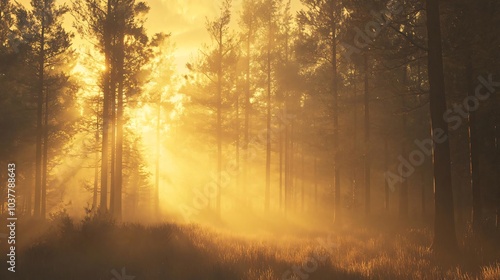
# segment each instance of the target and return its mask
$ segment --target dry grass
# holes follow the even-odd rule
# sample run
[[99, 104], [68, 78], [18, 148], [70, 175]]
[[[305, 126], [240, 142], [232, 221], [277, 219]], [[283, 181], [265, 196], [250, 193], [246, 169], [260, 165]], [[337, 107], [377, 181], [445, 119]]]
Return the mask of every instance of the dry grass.
[[[500, 279], [500, 264], [497, 253], [487, 256], [472, 252], [467, 253], [467, 257], [457, 257], [454, 262], [445, 264], [434, 257], [428, 249], [431, 237], [428, 229], [402, 229], [389, 232], [373, 229], [344, 229], [316, 236], [270, 235], [244, 235], [192, 225], [167, 224], [154, 226], [132, 225], [116, 225], [107, 219], [89, 218], [76, 226], [68, 218], [61, 218], [51, 225], [46, 234], [20, 247], [17, 271], [14, 278], [4, 270], [0, 271], [0, 279], [45, 279], [49, 280], [70, 279], [108, 280], [114, 278], [110, 270], [125, 267], [128, 274], [136, 276], [136, 280], [146, 279], [199, 280], [216, 280], [326, 279]], [[286, 272], [305, 265], [309, 272], [304, 269], [294, 274]], [[330, 246], [324, 247], [324, 243], [330, 233]], [[3, 253], [0, 261], [5, 262]]]

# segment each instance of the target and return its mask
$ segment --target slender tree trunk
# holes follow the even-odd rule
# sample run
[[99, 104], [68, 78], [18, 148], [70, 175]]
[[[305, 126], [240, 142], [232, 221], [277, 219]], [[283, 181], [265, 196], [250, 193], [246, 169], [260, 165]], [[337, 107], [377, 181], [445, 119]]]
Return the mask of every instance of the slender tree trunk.
[[423, 170], [421, 173], [421, 204], [422, 216], [422, 220], [425, 221], [426, 215], [426, 190], [425, 177], [425, 173]]
[[[399, 217], [402, 222], [406, 222], [408, 218], [408, 212], [409, 208], [408, 201], [408, 182], [409, 178], [403, 178], [403, 182], [401, 184], [399, 195]], [[403, 112], [402, 117], [402, 128], [401, 149], [401, 153], [404, 157], [407, 155], [406, 144], [407, 119], [406, 112]], [[402, 96], [402, 110], [405, 111], [405, 103], [404, 101], [406, 97]], [[406, 75], [406, 71], [404, 74]]]
[[280, 212], [283, 208], [283, 196], [282, 198], [283, 192], [283, 139], [282, 124], [283, 123], [279, 122], [279, 206]]
[[357, 176], [358, 154], [358, 144], [357, 140], [358, 122], [357, 110], [358, 112], [357, 95], [356, 73], [355, 70], [352, 77], [353, 85], [353, 98], [354, 102], [353, 107], [353, 140], [354, 162], [354, 166], [352, 169], [352, 179], [351, 183], [352, 193], [352, 204], [356, 206], [357, 196], [356, 192], [357, 186]]
[[[408, 219], [409, 210], [409, 206], [408, 201], [409, 203], [408, 190], [408, 178], [406, 178], [402, 183], [400, 188], [399, 197], [399, 217], [402, 222], [406, 222]], [[402, 150], [403, 154], [406, 154], [405, 144], [402, 144]]]
[[117, 99], [116, 122], [116, 153], [115, 164], [116, 168], [114, 189], [115, 193], [115, 216], [118, 221], [122, 221], [122, 208], [123, 200], [122, 202], [123, 190], [123, 153], [124, 131], [123, 127], [124, 125], [123, 115], [124, 111], [124, 78], [125, 80], [124, 71], [125, 47], [124, 37], [125, 21], [120, 22], [120, 31], [118, 32], [117, 41], [118, 48], [117, 49], [117, 65], [116, 78], [118, 86], [117, 89]]
[[217, 216], [221, 217], [221, 187], [222, 165], [222, 77], [222, 71], [223, 63], [222, 65], [223, 47], [223, 33], [222, 28], [219, 31], [219, 47], [218, 54], [219, 62], [217, 73], [217, 185], [216, 208]]
[[[283, 198], [282, 200], [283, 186], [285, 194], [285, 199], [286, 201], [287, 175], [288, 175], [287, 168], [287, 156], [288, 148], [287, 150], [288, 132], [288, 123], [284, 124], [284, 128], [285, 132], [283, 132], [283, 125], [281, 121], [279, 123], [279, 155], [280, 175], [279, 179], [280, 189], [280, 210], [283, 209]], [[287, 25], [285, 33], [285, 64], [287, 64], [289, 59], [289, 30]], [[288, 93], [283, 89], [283, 96], [284, 100], [282, 105], [284, 110], [284, 113], [287, 114], [288, 106]], [[284, 175], [284, 181], [282, 180]], [[285, 153], [285, 155], [282, 154]]]
[[240, 116], [239, 118], [240, 110], [239, 93], [240, 92], [236, 93], [236, 105], [235, 103], [236, 111], [236, 143], [235, 152], [236, 160], [236, 164], [238, 171], [235, 176], [236, 185], [236, 189], [239, 190], [240, 188], [240, 171], [239, 173], [240, 167]]
[[[482, 219], [482, 209], [481, 190], [479, 172], [479, 148], [476, 115], [476, 111], [470, 111], [468, 115], [469, 127], [468, 125], [469, 147], [469, 168], [471, 176], [471, 180], [470, 184], [472, 192], [472, 226], [475, 233], [479, 233], [481, 229]], [[468, 96], [474, 96], [473, 68], [472, 61], [472, 54], [470, 50], [467, 59], [466, 71], [467, 91]]]
[[[384, 178], [385, 202], [384, 207], [386, 212], [389, 212], [390, 200], [390, 194], [388, 180]], [[388, 140], [388, 136], [384, 136], [384, 170], [388, 170], [389, 160]]]
[[[98, 186], [99, 176], [99, 148], [98, 144], [100, 139], [99, 134], [99, 115], [97, 112], [96, 117], [96, 124], [95, 139], [96, 143], [94, 148], [95, 150], [95, 157], [94, 162], [95, 160], [94, 175], [93, 198], [92, 207], [92, 212], [96, 211], [97, 207]], [[96, 110], [99, 110], [99, 101], [98, 104], [98, 109]]]
[[315, 157], [314, 160], [314, 203], [315, 201], [314, 206], [315, 204], [314, 210], [317, 211], [319, 207], [318, 206], [318, 183], [317, 179], [318, 174], [317, 169], [317, 157]]
[[364, 60], [365, 75], [364, 80], [364, 106], [365, 112], [364, 116], [365, 118], [364, 122], [365, 126], [364, 128], [365, 130], [364, 135], [365, 139], [365, 151], [364, 160], [365, 182], [365, 215], [369, 215], [371, 210], [371, 201], [370, 170], [370, 126], [369, 122], [370, 118], [369, 113], [369, 100], [368, 83], [369, 75], [368, 62], [368, 58], [365, 53]]
[[[495, 128], [495, 137], [496, 159], [496, 168], [497, 170], [496, 175], [497, 197], [496, 196], [497, 201], [496, 216], [496, 226], [497, 230], [500, 229], [500, 171], [500, 142], [499, 144], [500, 138], [500, 129], [496, 123]], [[498, 97], [496, 97], [494, 101], [498, 102]]]
[[[35, 181], [34, 204], [34, 208], [33, 215], [36, 217], [40, 217], [41, 205], [40, 206], [41, 201], [42, 167], [42, 152], [43, 122], [43, 108], [45, 80], [44, 74], [45, 60], [45, 14], [42, 14], [41, 30], [40, 37], [40, 47], [38, 60], [38, 89], [37, 112], [37, 119], [36, 142], [36, 160]], [[46, 5], [44, 1], [44, 6]], [[45, 11], [45, 7], [43, 10]]]
[[109, 145], [110, 145], [110, 167], [111, 165], [110, 174], [110, 205], [109, 209], [111, 214], [115, 217], [116, 206], [115, 202], [116, 198], [116, 168], [117, 170], [116, 161], [116, 144], [117, 139], [116, 135], [117, 131], [117, 116], [116, 112], [117, 108], [116, 103], [116, 77], [112, 73], [110, 96], [111, 105], [110, 122], [110, 131], [111, 137]]
[[116, 149], [115, 166], [116, 170], [114, 175], [115, 177], [114, 187], [115, 207], [115, 211], [114, 215], [119, 222], [122, 218], [122, 207], [123, 173], [123, 143], [124, 139], [123, 122], [123, 112], [124, 108], [123, 99], [123, 76], [122, 76], [118, 86], [117, 110], [116, 137]]
[[250, 90], [251, 58], [251, 49], [252, 23], [250, 22], [248, 33], [247, 42], [247, 54], [246, 73], [246, 77], [245, 100], [245, 124], [244, 139], [245, 159], [244, 175], [243, 173], [244, 178], [243, 191], [244, 200], [244, 205], [247, 205], [247, 200], [246, 193], [248, 181], [249, 157], [248, 149], [249, 139], [249, 132], [250, 110]]
[[433, 159], [435, 194], [435, 213], [434, 236], [432, 248], [435, 252], [440, 252], [455, 253], [458, 249], [458, 247], [455, 230], [453, 195], [451, 177], [451, 167], [450, 152], [448, 134], [448, 126], [442, 116], [447, 111], [444, 79], [441, 38], [439, 6], [439, 1], [430, 0], [426, 0], [428, 44], [428, 66], [431, 120], [433, 136], [435, 141], [433, 155]]
[[335, 223], [337, 224], [341, 223], [341, 188], [340, 184], [339, 143], [339, 127], [338, 92], [337, 65], [337, 58], [336, 17], [336, 12], [335, 1], [332, 1], [331, 8], [331, 32], [332, 36], [331, 41], [331, 53], [332, 75], [332, 84], [333, 106], [333, 139], [334, 161], [333, 171], [334, 175], [335, 203]]
[[[285, 144], [285, 152], [284, 150], [285, 156], [285, 165], [284, 167], [285, 171], [284, 178], [285, 176], [284, 195], [284, 208], [285, 216], [286, 218], [289, 208], [289, 203], [290, 181], [290, 148], [289, 146], [290, 142], [289, 129], [289, 125], [285, 123], [285, 140], [284, 138]], [[285, 113], [288, 109], [288, 105], [287, 107], [288, 100], [288, 96], [286, 94], [285, 99]]]
[[290, 203], [291, 209], [292, 211], [296, 209], [295, 198], [295, 192], [296, 194], [294, 181], [295, 173], [295, 168], [294, 145], [295, 141], [294, 136], [294, 128], [295, 120], [293, 119], [291, 120], [290, 129], [290, 133], [289, 137], [290, 137], [289, 159], [289, 185], [290, 199]]
[[[2, 51], [2, 52], [4, 51], [4, 47], [6, 47], [6, 44], [3, 42], [7, 42], [6, 41], [7, 32], [9, 32], [8, 28], [4, 28], [2, 25], [2, 28], [0, 30], [0, 48]], [[4, 6], [9, 3], [4, 1], [0, 1], [0, 11], [2, 11], [3, 12], [6, 7]], [[2, 22], [2, 24], [5, 20], [3, 17], [5, 16], [0, 12], [0, 22]], [[3, 209], [3, 204], [1, 204], [2, 206], [1, 208]], [[2, 177], [1, 179], [3, 179]]]
[[265, 211], [268, 212], [270, 205], [270, 182], [271, 148], [271, 54], [272, 32], [272, 18], [271, 14], [269, 19], [268, 34], [267, 57], [267, 109], [266, 132], [266, 177], [265, 200]]
[[153, 210], [156, 217], [157, 218], [159, 218], [159, 189], [160, 167], [160, 147], [161, 147], [160, 143], [161, 137], [160, 128], [161, 120], [160, 122], [161, 112], [161, 92], [158, 99], [157, 110], [157, 117], [156, 132], [157, 136], [156, 151], [156, 161], [155, 182], [154, 197], [153, 206], [154, 210]]
[[112, 73], [111, 52], [111, 0], [108, 0], [107, 5], [107, 12], [104, 30], [104, 51], [106, 67], [106, 70], [104, 74], [103, 97], [103, 108], [102, 113], [103, 123], [101, 159], [101, 186], [100, 207], [100, 211], [107, 212], [108, 208], [108, 170], [109, 160], [108, 156], [109, 150], [109, 137], [110, 105], [111, 73]]
[[47, 187], [48, 165], [48, 132], [49, 128], [48, 123], [49, 105], [49, 101], [48, 90], [45, 94], [45, 101], [44, 124], [44, 129], [43, 152], [43, 157], [42, 155], [43, 160], [42, 173], [41, 196], [41, 218], [45, 220], [46, 214], [46, 191]]
[[304, 200], [305, 202], [305, 181], [304, 162], [304, 145], [302, 142], [301, 153], [301, 210], [304, 211], [305, 209]]
[[[26, 185], [25, 204], [24, 203], [25, 209], [24, 215], [25, 214], [31, 217], [32, 213], [31, 212], [33, 204], [32, 200], [33, 198], [33, 184], [28, 184], [30, 185]], [[34, 165], [36, 166], [35, 162], [34, 164], [33, 162], [31, 165], [31, 170], [33, 170]], [[29, 177], [32, 178], [34, 177]]]

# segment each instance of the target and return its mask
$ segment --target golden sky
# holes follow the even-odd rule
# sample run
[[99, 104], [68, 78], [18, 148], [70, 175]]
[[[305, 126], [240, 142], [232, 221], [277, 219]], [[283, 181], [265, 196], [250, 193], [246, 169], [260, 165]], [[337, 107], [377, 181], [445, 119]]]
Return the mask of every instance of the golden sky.
[[[175, 53], [175, 60], [177, 65], [177, 69], [181, 72], [186, 71], [185, 64], [195, 57], [198, 49], [205, 43], [209, 43], [209, 37], [205, 29], [206, 18], [212, 19], [218, 14], [221, 1], [199, 0], [146, 0], [145, 2], [151, 7], [146, 25], [149, 34], [153, 34], [159, 32], [171, 33], [173, 42], [176, 48]], [[242, 0], [233, 0], [233, 14], [232, 23], [237, 24], [239, 17], [241, 4]], [[66, 16], [66, 24], [68, 28], [72, 28], [73, 16]], [[292, 4], [296, 10], [300, 2], [299, 0], [292, 0]], [[55, 0], [61, 4], [65, 3], [70, 5], [71, 0]], [[20, 0], [19, 2], [29, 7], [29, 0]]]
[[172, 33], [172, 42], [176, 45], [175, 58], [178, 70], [185, 71], [185, 64], [195, 55], [198, 48], [204, 43], [209, 42], [209, 37], [205, 29], [206, 18], [212, 18], [216, 16], [219, 10], [218, 1], [194, 0], [151, 0], [147, 1], [151, 8], [146, 26], [151, 35], [158, 32]]
[[[176, 61], [179, 69], [182, 73], [185, 69], [185, 64], [196, 55], [197, 50], [205, 43], [209, 43], [209, 37], [205, 29], [206, 18], [212, 19], [217, 16], [220, 9], [220, 1], [200, 0], [150, 0], [146, 1], [151, 7], [148, 19], [147, 27], [150, 33], [163, 32], [170, 32], [172, 35], [172, 40], [176, 47]], [[241, 7], [241, 0], [233, 0], [233, 13], [232, 21], [233, 25], [238, 24]], [[293, 7], [298, 10], [300, 0], [292, 0]]]

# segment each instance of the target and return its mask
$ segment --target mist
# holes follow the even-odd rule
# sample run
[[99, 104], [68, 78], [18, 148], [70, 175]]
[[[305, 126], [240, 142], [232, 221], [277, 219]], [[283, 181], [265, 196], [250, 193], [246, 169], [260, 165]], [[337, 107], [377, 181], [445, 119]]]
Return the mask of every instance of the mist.
[[498, 100], [500, 60], [500, 4], [490, 0], [429, 1], [224, 0], [216, 1], [56, 0], [0, 1], [0, 221], [1, 279], [355, 279], [500, 279], [500, 161]]

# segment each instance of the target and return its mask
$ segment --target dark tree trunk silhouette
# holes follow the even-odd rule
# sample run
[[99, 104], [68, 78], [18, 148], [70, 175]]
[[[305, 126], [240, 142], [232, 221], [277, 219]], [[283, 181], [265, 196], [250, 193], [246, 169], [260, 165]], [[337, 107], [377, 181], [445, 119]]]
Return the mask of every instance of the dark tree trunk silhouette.
[[[284, 212], [286, 217], [289, 211], [290, 203], [290, 148], [290, 125], [285, 123], [285, 129], [284, 144], [285, 142], [284, 153], [285, 158], [284, 161], [284, 175], [285, 179], [284, 190]], [[288, 109], [289, 108], [288, 95], [289, 94], [285, 93], [285, 113]]]
[[240, 122], [240, 98], [239, 93], [238, 91], [235, 95], [236, 99], [235, 106], [236, 114], [235, 119], [236, 117], [236, 142], [235, 149], [236, 165], [238, 169], [238, 171], [236, 175], [235, 174], [235, 179], [236, 183], [235, 184], [237, 189], [239, 190], [240, 186], [240, 171], [239, 173], [240, 167], [240, 150], [241, 146], [240, 141], [240, 129], [241, 131]]
[[331, 4], [330, 17], [331, 43], [331, 56], [332, 76], [331, 80], [332, 84], [333, 106], [333, 139], [334, 161], [333, 171], [334, 175], [335, 208], [335, 223], [338, 224], [341, 222], [341, 193], [340, 178], [339, 135], [339, 122], [338, 89], [337, 66], [337, 29], [336, 18], [337, 12], [336, 5], [336, 1], [332, 1]]
[[[481, 189], [479, 173], [479, 151], [478, 132], [476, 116], [476, 112], [471, 110], [468, 115], [468, 125], [469, 147], [469, 168], [471, 175], [471, 179], [470, 184], [472, 192], [472, 225], [474, 232], [478, 233], [481, 229], [482, 219], [482, 210]], [[475, 89], [473, 76], [472, 53], [469, 49], [465, 70], [467, 86], [467, 92], [468, 96], [474, 96]]]
[[[402, 222], [406, 222], [408, 218], [409, 203], [408, 192], [408, 183], [409, 177], [405, 178], [403, 175], [403, 180], [400, 187], [399, 194], [399, 217]], [[401, 101], [402, 107], [401, 105], [402, 115], [401, 117], [402, 121], [402, 126], [401, 131], [402, 129], [401, 146], [401, 155], [406, 157], [407, 153], [406, 143], [407, 127], [407, 118], [405, 96], [401, 94]], [[406, 89], [407, 83], [407, 68], [405, 67], [403, 74], [403, 82]]]
[[314, 160], [314, 205], [315, 205], [314, 209], [316, 212], [319, 208], [318, 203], [318, 183], [317, 178], [318, 174], [317, 169], [317, 157], [315, 157]]
[[[110, 195], [109, 200], [109, 210], [114, 217], [116, 208], [115, 202], [116, 196], [116, 145], [117, 113], [116, 115], [117, 107], [117, 98], [116, 85], [117, 81], [116, 68], [116, 62], [115, 60], [116, 56], [115, 43], [115, 38], [113, 38], [112, 49], [111, 53], [112, 61], [111, 67], [110, 90], [110, 115], [109, 126], [110, 140], [109, 144], [110, 152], [110, 178], [109, 191]], [[113, 34], [115, 31], [113, 28]]]
[[250, 139], [249, 140], [250, 120], [250, 108], [251, 84], [250, 80], [251, 70], [251, 40], [253, 33], [253, 29], [252, 20], [250, 20], [248, 28], [247, 40], [246, 45], [247, 58], [246, 65], [246, 73], [245, 94], [245, 98], [244, 127], [244, 140], [245, 158], [244, 160], [245, 162], [243, 178], [244, 179], [243, 190], [243, 201], [246, 206], [247, 200], [246, 194], [248, 181], [249, 161], [249, 156], [248, 147]]
[[102, 115], [103, 121], [102, 134], [101, 179], [100, 208], [101, 212], [106, 212], [108, 209], [108, 170], [109, 160], [108, 156], [109, 150], [109, 137], [110, 115], [110, 101], [111, 95], [110, 91], [111, 87], [111, 75], [112, 71], [111, 46], [111, 0], [108, 0], [106, 18], [104, 24], [104, 31], [103, 35], [104, 41], [105, 70], [103, 77], [103, 102]]
[[268, 34], [267, 51], [266, 58], [267, 68], [266, 66], [267, 84], [266, 117], [266, 174], [265, 197], [265, 211], [268, 212], [270, 207], [270, 187], [271, 165], [271, 83], [272, 85], [271, 76], [271, 67], [272, 59], [271, 55], [272, 41], [272, 37], [273, 13], [272, 9], [273, 1], [270, 1], [271, 5], [269, 13], [268, 24]]
[[369, 76], [368, 57], [365, 53], [364, 60], [364, 69], [365, 73], [364, 82], [364, 118], [364, 137], [365, 145], [364, 144], [365, 151], [364, 160], [365, 182], [365, 214], [369, 216], [371, 209], [371, 192], [370, 177], [371, 173], [370, 168], [370, 127], [369, 92]]
[[[496, 180], [496, 186], [497, 194], [496, 201], [497, 199], [496, 215], [496, 219], [495, 223], [497, 229], [500, 229], [500, 169], [500, 145], [499, 140], [500, 142], [500, 129], [498, 124], [496, 124], [494, 128], [495, 128], [495, 138], [496, 160], [496, 170], [497, 170], [495, 178]], [[496, 97], [495, 100], [498, 105], [498, 97]]]
[[357, 177], [358, 153], [359, 149], [358, 142], [358, 109], [357, 92], [356, 71], [354, 70], [351, 78], [353, 86], [353, 98], [354, 102], [353, 107], [353, 129], [352, 133], [353, 141], [354, 161], [354, 165], [352, 168], [351, 190], [352, 194], [352, 202], [354, 206], [357, 202], [357, 188], [358, 182]]
[[218, 55], [217, 78], [217, 186], [216, 207], [216, 211], [219, 218], [221, 214], [221, 187], [222, 165], [222, 77], [222, 71], [223, 63], [222, 65], [223, 51], [223, 25], [221, 24], [218, 32], [219, 40]]
[[425, 173], [423, 170], [420, 175], [421, 191], [421, 210], [422, 220], [424, 220], [425, 222], [426, 212], [426, 188]]
[[426, 1], [428, 44], [428, 65], [430, 104], [432, 134], [434, 138], [433, 162], [435, 193], [435, 210], [434, 233], [432, 248], [435, 253], [455, 253], [458, 249], [455, 229], [453, 197], [451, 179], [451, 169], [450, 152], [448, 134], [448, 125], [442, 117], [446, 110], [446, 102], [443, 65], [440, 23], [439, 5], [439, 1], [427, 0]]
[[43, 154], [42, 156], [43, 160], [42, 171], [41, 194], [41, 218], [44, 219], [46, 218], [46, 196], [47, 188], [48, 166], [48, 151], [49, 129], [48, 123], [49, 115], [49, 96], [48, 91], [45, 94], [44, 122], [43, 137], [44, 137], [43, 144]]
[[45, 61], [45, 7], [46, 5], [44, 1], [44, 8], [42, 14], [41, 21], [40, 44], [39, 54], [38, 61], [38, 87], [37, 110], [37, 118], [36, 141], [36, 161], [35, 180], [34, 203], [34, 208], [33, 215], [36, 217], [40, 217], [41, 205], [41, 200], [42, 168], [42, 156], [43, 118], [43, 107], [44, 99], [45, 79], [44, 75]]
[[[116, 143], [115, 166], [116, 170], [114, 175], [115, 177], [114, 187], [115, 207], [114, 216], [120, 222], [122, 218], [123, 174], [123, 150], [124, 132], [123, 130], [124, 122], [123, 118], [124, 104], [124, 34], [123, 31], [119, 33], [118, 39], [117, 80], [118, 84], [117, 91], [117, 99], [116, 122]], [[125, 28], [123, 25], [121, 28]]]
[[283, 208], [283, 158], [283, 137], [282, 124], [280, 121], [279, 126], [279, 140], [278, 138], [279, 144], [279, 210], [281, 211]]
[[304, 159], [304, 144], [302, 144], [301, 147], [301, 211], [304, 211], [305, 209], [305, 204], [304, 206], [305, 198], [305, 178]]
[[161, 135], [160, 131], [161, 129], [160, 125], [161, 123], [160, 119], [161, 115], [161, 92], [158, 97], [157, 108], [156, 131], [156, 143], [155, 176], [154, 198], [153, 199], [153, 211], [157, 219], [159, 216], [159, 188], [160, 168], [160, 159]]
[[[384, 208], [387, 213], [389, 211], [390, 201], [390, 192], [388, 180], [384, 177]], [[388, 135], [384, 136], [384, 169], [382, 170], [388, 170], [389, 160], [388, 140]]]
[[[94, 179], [93, 194], [92, 207], [92, 211], [96, 211], [97, 207], [98, 186], [99, 176], [99, 145], [100, 135], [99, 131], [100, 127], [99, 123], [100, 121], [99, 114], [96, 114], [96, 119], [95, 142], [96, 140], [94, 147], [95, 151], [94, 160], [95, 164], [94, 169]], [[99, 101], [97, 101], [97, 110], [99, 110]]]

